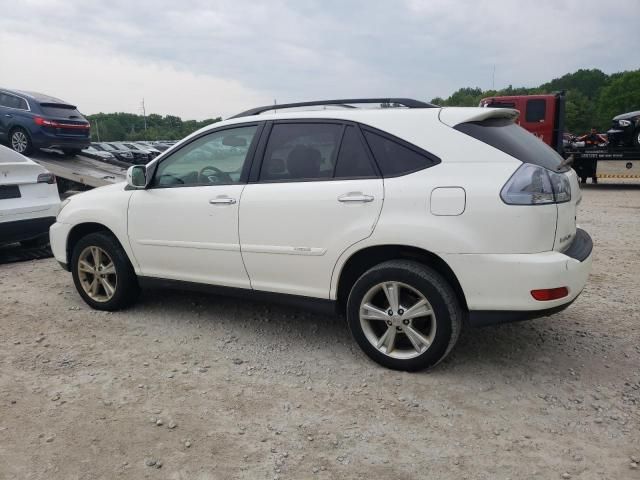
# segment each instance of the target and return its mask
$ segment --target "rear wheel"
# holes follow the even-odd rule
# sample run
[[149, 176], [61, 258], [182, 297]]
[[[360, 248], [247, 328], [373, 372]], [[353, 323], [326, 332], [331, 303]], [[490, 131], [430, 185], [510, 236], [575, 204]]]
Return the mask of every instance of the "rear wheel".
[[444, 359], [456, 343], [461, 329], [463, 313], [453, 290], [443, 277], [433, 270], [416, 262], [401, 260], [383, 262], [369, 270], [356, 281], [349, 296], [347, 308], [347, 319], [353, 336], [365, 353], [376, 362], [386, 367], [397, 370], [414, 371], [432, 367]]
[[16, 128], [11, 131], [10, 136], [10, 145], [13, 150], [19, 153], [24, 155], [28, 155], [32, 153], [33, 147], [31, 139], [28, 133], [24, 129], [20, 128]]
[[134, 303], [138, 299], [139, 289], [136, 275], [126, 253], [114, 236], [108, 233], [99, 232], [90, 234], [80, 239], [73, 250], [71, 266], [74, 283], [78, 292], [86, 303], [95, 309], [112, 311], [124, 308]]

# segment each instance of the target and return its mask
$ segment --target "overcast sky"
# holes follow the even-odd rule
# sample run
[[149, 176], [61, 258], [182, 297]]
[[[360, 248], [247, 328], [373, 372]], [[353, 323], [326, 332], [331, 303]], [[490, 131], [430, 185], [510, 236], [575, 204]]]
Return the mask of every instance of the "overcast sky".
[[597, 0], [393, 0], [288, 0], [250, 1], [236, 0], [108, 0], [0, 0], [0, 86], [44, 92], [77, 104], [83, 113], [120, 111], [139, 112], [143, 96], [149, 113], [174, 114], [187, 118], [224, 117], [256, 105], [315, 99], [373, 96], [407, 96], [427, 101], [436, 96], [445, 97], [463, 86], [490, 88], [495, 64], [495, 87], [533, 86], [580, 68], [599, 68], [607, 73], [640, 68], [640, 0], [619, 0], [607, 3]]

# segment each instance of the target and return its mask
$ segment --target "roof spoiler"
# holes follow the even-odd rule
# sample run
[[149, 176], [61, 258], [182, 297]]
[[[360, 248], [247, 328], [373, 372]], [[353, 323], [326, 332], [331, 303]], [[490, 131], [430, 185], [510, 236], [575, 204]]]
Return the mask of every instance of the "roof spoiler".
[[462, 123], [480, 122], [491, 119], [503, 119], [515, 122], [519, 115], [519, 111], [514, 109], [503, 108], [453, 107], [440, 109], [439, 118], [441, 122], [451, 127], [454, 127]]

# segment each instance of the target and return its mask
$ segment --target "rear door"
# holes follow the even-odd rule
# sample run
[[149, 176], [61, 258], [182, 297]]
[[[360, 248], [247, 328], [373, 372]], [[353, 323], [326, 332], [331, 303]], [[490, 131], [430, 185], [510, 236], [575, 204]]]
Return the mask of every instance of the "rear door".
[[331, 274], [339, 255], [351, 245], [371, 235], [380, 213], [383, 202], [383, 182], [366, 147], [360, 130], [356, 125], [337, 122], [304, 120], [276, 122], [270, 125], [261, 149], [263, 159], [252, 172], [253, 183], [247, 185], [242, 194], [239, 218], [242, 255], [253, 289], [323, 298], [329, 298]]

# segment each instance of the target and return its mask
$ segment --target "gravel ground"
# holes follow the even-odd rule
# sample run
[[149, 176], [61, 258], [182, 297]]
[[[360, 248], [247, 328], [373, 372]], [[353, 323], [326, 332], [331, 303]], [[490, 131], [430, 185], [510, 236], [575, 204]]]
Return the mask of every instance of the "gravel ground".
[[640, 267], [638, 241], [640, 230], [640, 185], [602, 185], [586, 187], [578, 221], [592, 234], [596, 245], [593, 274], [581, 298], [567, 310], [555, 317], [464, 332], [452, 355], [432, 372], [411, 374], [388, 371], [370, 362], [352, 341], [343, 320], [270, 305], [182, 292], [146, 292], [135, 309], [112, 314], [91, 311], [75, 292], [70, 277], [51, 259], [0, 265], [0, 479], [272, 479], [327, 478], [488, 479], [519, 478], [640, 479]]

